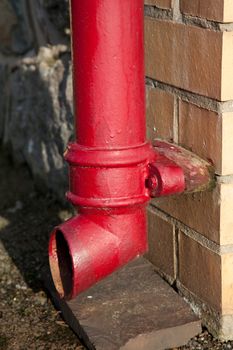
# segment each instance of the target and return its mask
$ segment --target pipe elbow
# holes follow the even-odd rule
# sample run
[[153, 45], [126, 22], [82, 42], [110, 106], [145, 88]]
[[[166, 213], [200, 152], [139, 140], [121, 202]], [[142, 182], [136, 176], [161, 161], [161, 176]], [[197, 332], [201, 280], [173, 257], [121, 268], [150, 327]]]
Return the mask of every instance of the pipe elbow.
[[57, 291], [61, 297], [68, 300], [73, 298], [128, 262], [138, 256], [142, 254], [147, 250], [146, 221], [145, 206], [139, 206], [121, 210], [84, 210], [78, 215], [72, 218], [54, 229], [50, 237], [49, 250], [49, 260], [52, 277]]

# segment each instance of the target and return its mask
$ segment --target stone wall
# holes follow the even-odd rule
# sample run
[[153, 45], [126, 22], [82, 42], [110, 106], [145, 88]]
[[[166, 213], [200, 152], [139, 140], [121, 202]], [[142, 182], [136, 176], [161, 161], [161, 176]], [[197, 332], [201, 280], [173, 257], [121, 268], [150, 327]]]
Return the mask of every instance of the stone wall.
[[37, 183], [41, 189], [50, 189], [62, 199], [67, 184], [66, 167], [62, 156], [67, 143], [72, 137], [73, 132], [72, 99], [72, 80], [69, 41], [69, 9], [67, 0], [35, 0], [31, 1], [21, 0], [1, 0], [0, 5], [0, 84], [1, 88], [0, 103], [0, 142], [11, 154], [16, 162], [27, 163]]

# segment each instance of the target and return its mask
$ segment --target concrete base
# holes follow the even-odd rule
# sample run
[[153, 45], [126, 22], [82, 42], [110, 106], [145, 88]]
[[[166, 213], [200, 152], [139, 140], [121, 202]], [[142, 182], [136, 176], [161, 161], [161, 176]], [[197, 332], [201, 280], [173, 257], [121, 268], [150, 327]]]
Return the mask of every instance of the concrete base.
[[201, 317], [203, 323], [207, 328], [210, 333], [216, 338], [222, 341], [233, 341], [233, 315], [223, 315], [212, 308], [195, 295], [188, 290], [178, 281], [177, 284], [179, 291], [185, 298], [190, 305], [193, 310]]
[[47, 286], [55, 304], [61, 311], [65, 320], [89, 350], [161, 350], [178, 347], [186, 344], [190, 339], [201, 331], [201, 322], [184, 301], [154, 270], [153, 265], [143, 258], [139, 258], [113, 274], [73, 300], [69, 302], [60, 299], [50, 281]]

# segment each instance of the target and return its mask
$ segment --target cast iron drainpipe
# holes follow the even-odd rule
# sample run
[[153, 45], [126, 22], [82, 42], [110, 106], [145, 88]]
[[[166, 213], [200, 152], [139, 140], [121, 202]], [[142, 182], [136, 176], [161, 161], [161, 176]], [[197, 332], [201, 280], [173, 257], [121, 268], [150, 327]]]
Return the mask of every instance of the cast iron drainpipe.
[[145, 253], [147, 249], [146, 205], [152, 196], [158, 196], [183, 192], [185, 188], [185, 174], [181, 167], [159, 154], [145, 138], [145, 109], [143, 20], [144, 16], [143, 0], [71, 0], [73, 59], [74, 87], [74, 100], [76, 115], [76, 142], [69, 145], [64, 157], [70, 165], [70, 190], [67, 195], [68, 199], [78, 210], [79, 214], [54, 229], [51, 235], [49, 247], [49, 261], [54, 284], [60, 296], [69, 299], [74, 297], [131, 260]]

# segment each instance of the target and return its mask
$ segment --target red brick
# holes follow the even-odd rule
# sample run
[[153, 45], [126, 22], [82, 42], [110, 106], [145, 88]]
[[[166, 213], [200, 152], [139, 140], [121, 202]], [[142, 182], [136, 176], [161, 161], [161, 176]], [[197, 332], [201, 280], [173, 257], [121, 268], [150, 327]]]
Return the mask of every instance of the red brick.
[[203, 301], [220, 313], [224, 315], [233, 315], [233, 253], [218, 254], [203, 246], [180, 231], [179, 236], [179, 270], [178, 278], [182, 285]]
[[200, 17], [219, 22], [233, 22], [233, 5], [232, 0], [214, 0], [214, 4], [213, 5], [213, 0], [181, 0], [180, 4], [181, 12], [185, 14], [197, 17]]
[[189, 149], [201, 157], [212, 162], [213, 163], [218, 174], [222, 174], [222, 117], [218, 113], [214, 112], [201, 108], [189, 103], [180, 100], [179, 105], [179, 144]]
[[180, 100], [179, 105], [179, 143], [184, 147], [189, 149], [201, 157], [211, 161], [215, 167], [215, 172], [219, 175], [229, 175], [233, 174], [233, 164], [232, 160], [233, 148], [233, 113], [223, 113], [221, 114], [207, 110], [186, 102]]
[[174, 96], [171, 94], [159, 89], [155, 88], [147, 87], [147, 119], [148, 137], [152, 140], [156, 138], [160, 138], [165, 139], [169, 141], [173, 141], [173, 126], [174, 104]]
[[221, 263], [221, 257], [217, 254], [199, 244], [191, 238], [187, 236], [182, 232], [180, 232], [179, 239], [179, 274], [178, 278], [182, 285], [183, 285], [189, 290], [217, 311], [222, 311], [222, 302], [221, 298], [222, 294]]
[[[220, 219], [221, 205], [220, 207], [221, 186], [217, 186], [213, 191], [208, 191], [199, 193], [189, 194], [160, 198], [153, 200], [153, 204], [157, 207], [164, 211], [184, 224], [190, 228], [193, 229], [213, 241], [220, 244], [221, 239], [220, 234]], [[233, 236], [232, 239], [233, 242]]]
[[154, 211], [149, 206], [148, 210], [149, 242], [149, 253], [147, 254], [147, 258], [163, 273], [169, 277], [172, 283], [176, 277], [176, 269], [175, 265], [176, 263], [176, 258], [175, 254], [176, 250], [175, 243], [175, 230], [172, 224], [169, 223], [158, 217]]
[[[176, 23], [169, 21], [162, 21], [146, 17], [145, 23], [146, 69], [147, 76], [174, 86], [203, 95], [221, 100], [221, 96], [222, 62], [222, 53], [223, 33], [193, 26]], [[231, 95], [233, 96], [232, 90]]]
[[218, 184], [214, 190], [198, 193], [181, 195], [154, 199], [152, 204], [164, 211], [184, 224], [188, 227], [198, 232], [210, 240], [222, 245], [233, 245], [233, 234], [232, 236], [233, 228], [233, 184]]
[[159, 8], [166, 9], [171, 9], [172, 5], [172, 1], [170, 0], [145, 0], [145, 5], [150, 5], [155, 6]]
[[214, 0], [214, 6], [213, 4], [213, 0], [181, 0], [180, 4], [181, 12], [185, 14], [194, 16], [199, 17], [201, 17], [221, 22], [223, 21], [224, 11], [224, 0]]

